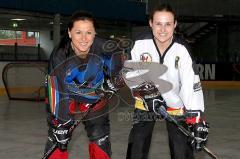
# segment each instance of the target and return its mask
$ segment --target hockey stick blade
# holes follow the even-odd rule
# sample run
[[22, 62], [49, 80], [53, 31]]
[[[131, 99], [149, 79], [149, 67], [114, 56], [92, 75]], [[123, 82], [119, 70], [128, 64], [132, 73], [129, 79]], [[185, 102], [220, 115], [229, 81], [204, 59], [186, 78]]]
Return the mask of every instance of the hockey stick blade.
[[[194, 139], [196, 138], [190, 133], [192, 132], [190, 132], [181, 125], [179, 124], [177, 120], [170, 115], [168, 113], [164, 107], [162, 105], [158, 110], [159, 111], [158, 113], [162, 115], [164, 118], [165, 119], [169, 122], [171, 122], [185, 135]], [[203, 148], [204, 152], [206, 152], [211, 158], [215, 159], [219, 159], [214, 153], [205, 146]]]

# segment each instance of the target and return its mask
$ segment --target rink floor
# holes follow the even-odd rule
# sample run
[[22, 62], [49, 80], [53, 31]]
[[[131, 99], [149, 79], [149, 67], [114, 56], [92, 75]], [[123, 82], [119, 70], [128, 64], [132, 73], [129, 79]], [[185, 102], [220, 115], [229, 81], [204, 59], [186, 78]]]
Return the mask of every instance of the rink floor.
[[[43, 151], [47, 136], [47, 131], [45, 107], [44, 103], [40, 102], [33, 102], [8, 100], [7, 97], [1, 96], [0, 99], [0, 159], [39, 159], [43, 156]], [[207, 147], [217, 154], [220, 159], [239, 159], [240, 143], [240, 89], [232, 90], [228, 89], [222, 90], [218, 89], [204, 90], [206, 110], [205, 114], [208, 122], [210, 123], [209, 141]], [[129, 93], [123, 90], [121, 94], [120, 94], [122, 98], [127, 97], [126, 101], [121, 101], [119, 105], [110, 113], [111, 123], [112, 159], [125, 159], [128, 136], [131, 126], [132, 101]], [[164, 121], [158, 121], [155, 126], [150, 152], [149, 159], [170, 159], [167, 138], [167, 134]], [[73, 138], [69, 146], [70, 159], [88, 159], [88, 140], [86, 136], [86, 132], [81, 124], [75, 131], [73, 135]], [[211, 159], [205, 153], [201, 152], [196, 155], [198, 159]], [[113, 100], [117, 100], [117, 96]]]

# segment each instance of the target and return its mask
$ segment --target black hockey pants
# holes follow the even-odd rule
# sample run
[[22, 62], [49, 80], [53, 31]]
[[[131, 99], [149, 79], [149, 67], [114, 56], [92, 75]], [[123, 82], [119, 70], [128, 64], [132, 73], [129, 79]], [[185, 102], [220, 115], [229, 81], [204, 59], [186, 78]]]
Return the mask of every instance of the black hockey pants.
[[[133, 126], [130, 133], [129, 138], [128, 144], [127, 155], [126, 159], [147, 159], [151, 142], [152, 134], [156, 119], [158, 119], [158, 118], [153, 112], [149, 112], [137, 109], [134, 110], [133, 121]], [[193, 151], [190, 145], [187, 141], [187, 137], [180, 132], [176, 126], [172, 124], [167, 122], [167, 126], [169, 142], [169, 146], [171, 155], [171, 159], [194, 159]], [[161, 154], [155, 158], [157, 159], [161, 159]], [[159, 148], [161, 148], [160, 144]]]

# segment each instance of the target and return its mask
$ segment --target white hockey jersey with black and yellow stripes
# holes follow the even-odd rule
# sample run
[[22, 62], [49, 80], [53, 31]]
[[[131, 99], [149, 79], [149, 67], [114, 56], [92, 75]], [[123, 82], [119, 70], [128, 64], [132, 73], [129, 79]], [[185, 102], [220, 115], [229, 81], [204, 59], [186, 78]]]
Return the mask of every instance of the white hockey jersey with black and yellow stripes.
[[172, 108], [176, 108], [176, 109], [185, 107], [188, 110], [200, 110], [204, 113], [204, 103], [203, 94], [201, 86], [200, 80], [196, 66], [196, 65], [191, 56], [189, 48], [184, 40], [174, 35], [174, 36], [170, 45], [162, 55], [160, 53], [157, 47], [155, 40], [154, 40], [152, 32], [148, 32], [143, 34], [135, 40], [134, 46], [131, 51], [131, 61], [157, 62], [166, 65], [168, 68], [167, 72], [160, 76], [159, 78], [168, 81], [172, 83], [173, 87], [169, 92], [162, 94], [162, 96], [166, 102], [168, 107]]

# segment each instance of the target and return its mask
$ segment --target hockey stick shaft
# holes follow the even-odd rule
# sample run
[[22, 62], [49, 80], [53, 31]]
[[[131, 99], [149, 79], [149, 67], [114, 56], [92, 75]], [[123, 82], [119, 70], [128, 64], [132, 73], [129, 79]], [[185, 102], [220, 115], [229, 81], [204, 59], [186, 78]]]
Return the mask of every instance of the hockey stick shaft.
[[215, 159], [219, 159], [214, 153], [205, 146], [204, 145], [203, 149], [208, 155]]
[[[178, 123], [178, 121], [170, 115], [168, 113], [164, 107], [162, 106], [159, 109], [158, 108], [159, 112], [168, 122], [172, 122], [182, 133], [188, 137], [195, 139], [195, 138], [188, 130]], [[203, 148], [204, 152], [206, 152], [211, 158], [215, 159], [219, 159], [216, 155], [205, 146]]]

